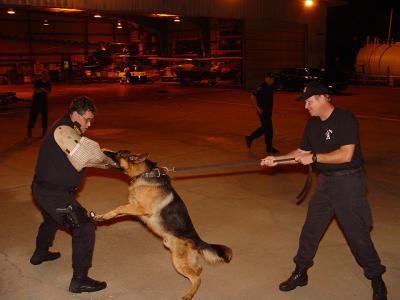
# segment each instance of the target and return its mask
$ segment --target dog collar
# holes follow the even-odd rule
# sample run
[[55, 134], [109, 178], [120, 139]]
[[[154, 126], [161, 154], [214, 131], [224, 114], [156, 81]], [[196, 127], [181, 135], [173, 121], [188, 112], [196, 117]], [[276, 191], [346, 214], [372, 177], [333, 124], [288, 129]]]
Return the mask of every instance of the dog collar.
[[147, 172], [143, 173], [137, 177], [152, 178], [159, 178], [159, 177], [167, 175], [167, 170], [164, 168], [155, 168]]

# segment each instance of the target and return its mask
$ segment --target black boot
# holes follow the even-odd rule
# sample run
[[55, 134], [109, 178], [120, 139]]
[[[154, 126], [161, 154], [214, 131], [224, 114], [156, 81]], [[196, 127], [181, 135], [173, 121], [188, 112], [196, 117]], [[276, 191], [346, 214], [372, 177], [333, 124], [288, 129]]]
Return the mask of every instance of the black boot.
[[245, 136], [246, 145], [249, 150], [251, 148], [252, 140], [250, 137], [251, 136]]
[[279, 285], [279, 289], [282, 291], [289, 291], [294, 289], [299, 286], [304, 286], [308, 284], [308, 279], [307, 270], [301, 270], [297, 266], [295, 270], [292, 274], [289, 279], [283, 282]]
[[371, 280], [371, 284], [373, 289], [373, 300], [387, 300], [387, 289], [383, 280], [381, 276], [377, 276], [379, 277], [376, 277]]
[[34, 265], [38, 265], [46, 261], [51, 261], [59, 258], [62, 255], [58, 252], [50, 252], [47, 250], [39, 251], [41, 250], [35, 250], [35, 251], [30, 260], [30, 263]]
[[93, 292], [95, 292], [106, 288], [107, 286], [106, 282], [100, 281], [95, 280], [87, 276], [87, 272], [75, 272], [74, 270], [74, 274], [73, 276], [69, 287], [69, 291], [72, 293]]

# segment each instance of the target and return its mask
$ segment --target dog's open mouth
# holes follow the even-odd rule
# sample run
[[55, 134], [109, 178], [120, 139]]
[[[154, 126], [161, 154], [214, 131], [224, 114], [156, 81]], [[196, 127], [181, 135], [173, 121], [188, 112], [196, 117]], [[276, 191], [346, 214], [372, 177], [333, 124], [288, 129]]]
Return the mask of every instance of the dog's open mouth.
[[121, 152], [122, 151], [116, 152], [109, 150], [103, 150], [103, 153], [108, 157], [112, 159], [116, 164], [117, 169], [123, 171], [123, 169], [120, 164], [119, 161], [119, 152]]
[[149, 154], [147, 153], [140, 154], [136, 154], [128, 150], [122, 150], [115, 152], [116, 151], [107, 150], [103, 150], [104, 154], [110, 158], [117, 164], [117, 168], [123, 171], [124, 169], [121, 165], [121, 159], [123, 159], [130, 163], [136, 164], [145, 161]]

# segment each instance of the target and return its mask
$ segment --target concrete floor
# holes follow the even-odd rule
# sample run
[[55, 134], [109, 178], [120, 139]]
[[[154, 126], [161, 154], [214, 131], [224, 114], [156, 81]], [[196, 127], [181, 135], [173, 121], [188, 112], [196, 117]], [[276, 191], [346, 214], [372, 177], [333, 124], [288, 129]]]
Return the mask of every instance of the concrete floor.
[[[278, 291], [278, 284], [289, 276], [294, 267], [292, 260], [297, 248], [299, 234], [305, 218], [307, 199], [299, 206], [295, 206], [295, 197], [304, 184], [306, 168], [298, 166], [279, 167], [267, 170], [255, 166], [207, 170], [189, 173], [177, 173], [172, 175], [175, 188], [185, 201], [196, 228], [205, 241], [227, 244], [234, 250], [234, 256], [230, 265], [204, 266], [201, 286], [195, 300], [240, 300], [244, 299], [289, 300], [316, 300], [371, 299], [370, 282], [364, 278], [362, 270], [356, 263], [336, 222], [332, 223], [321, 242], [314, 267], [309, 270], [309, 285], [287, 293]], [[62, 252], [61, 259], [33, 267], [29, 262], [41, 216], [31, 198], [30, 187], [40, 142], [40, 121], [36, 126], [33, 139], [25, 139], [29, 102], [20, 102], [0, 111], [0, 240], [0, 299], [24, 300], [63, 299], [150, 299], [154, 300], [179, 299], [190, 287], [189, 281], [174, 271], [169, 254], [160, 241], [137, 221], [127, 218], [106, 226], [98, 226], [93, 264], [90, 274], [94, 278], [107, 281], [108, 289], [96, 293], [75, 295], [67, 291], [71, 275], [71, 237], [66, 233], [59, 230], [52, 250]], [[88, 136], [100, 142], [101, 146], [113, 149], [128, 149], [138, 152], [150, 152], [150, 158], [162, 166], [186, 166], [248, 160], [265, 156], [262, 139], [257, 140], [249, 153], [244, 144], [244, 136], [258, 125], [257, 117], [251, 105], [248, 91], [235, 89], [196, 87], [179, 87], [172, 83], [123, 86], [117, 84], [55, 85], [50, 96], [50, 123], [65, 112], [71, 99], [84, 93], [94, 99], [99, 109], [95, 124], [88, 132]], [[400, 90], [383, 87], [349, 87], [345, 95], [333, 96], [337, 105], [353, 110], [360, 119], [362, 143], [369, 181], [369, 198], [374, 218], [373, 240], [387, 271], [384, 276], [389, 292], [389, 299], [400, 299], [400, 184]], [[81, 203], [90, 210], [101, 213], [126, 202], [128, 180], [116, 172], [90, 169], [79, 198]], [[276, 147], [285, 152], [297, 148], [308, 115], [301, 104], [293, 101], [297, 93], [277, 93], [274, 118]], [[0, 91], [16, 91], [19, 97], [29, 99], [31, 95], [31, 86], [0, 86]]]

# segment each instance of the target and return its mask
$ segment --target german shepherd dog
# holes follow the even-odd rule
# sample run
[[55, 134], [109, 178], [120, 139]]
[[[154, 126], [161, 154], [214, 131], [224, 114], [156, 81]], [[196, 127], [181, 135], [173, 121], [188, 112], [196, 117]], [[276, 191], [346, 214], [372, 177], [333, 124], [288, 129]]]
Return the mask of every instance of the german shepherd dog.
[[118, 216], [128, 215], [137, 216], [152, 231], [163, 240], [164, 246], [171, 251], [173, 264], [177, 271], [191, 281], [192, 287], [181, 299], [188, 300], [193, 298], [201, 283], [200, 275], [202, 271], [202, 267], [199, 261], [200, 254], [208, 263], [215, 263], [222, 262], [229, 263], [232, 257], [232, 251], [228, 246], [206, 243], [200, 238], [194, 227], [184, 202], [173, 188], [169, 177], [162, 168], [157, 168], [157, 164], [147, 159], [148, 154], [134, 154], [128, 151], [106, 152], [119, 166], [121, 170], [132, 179], [129, 189], [128, 199], [129, 203], [108, 212], [95, 217], [97, 221], [108, 220]]

